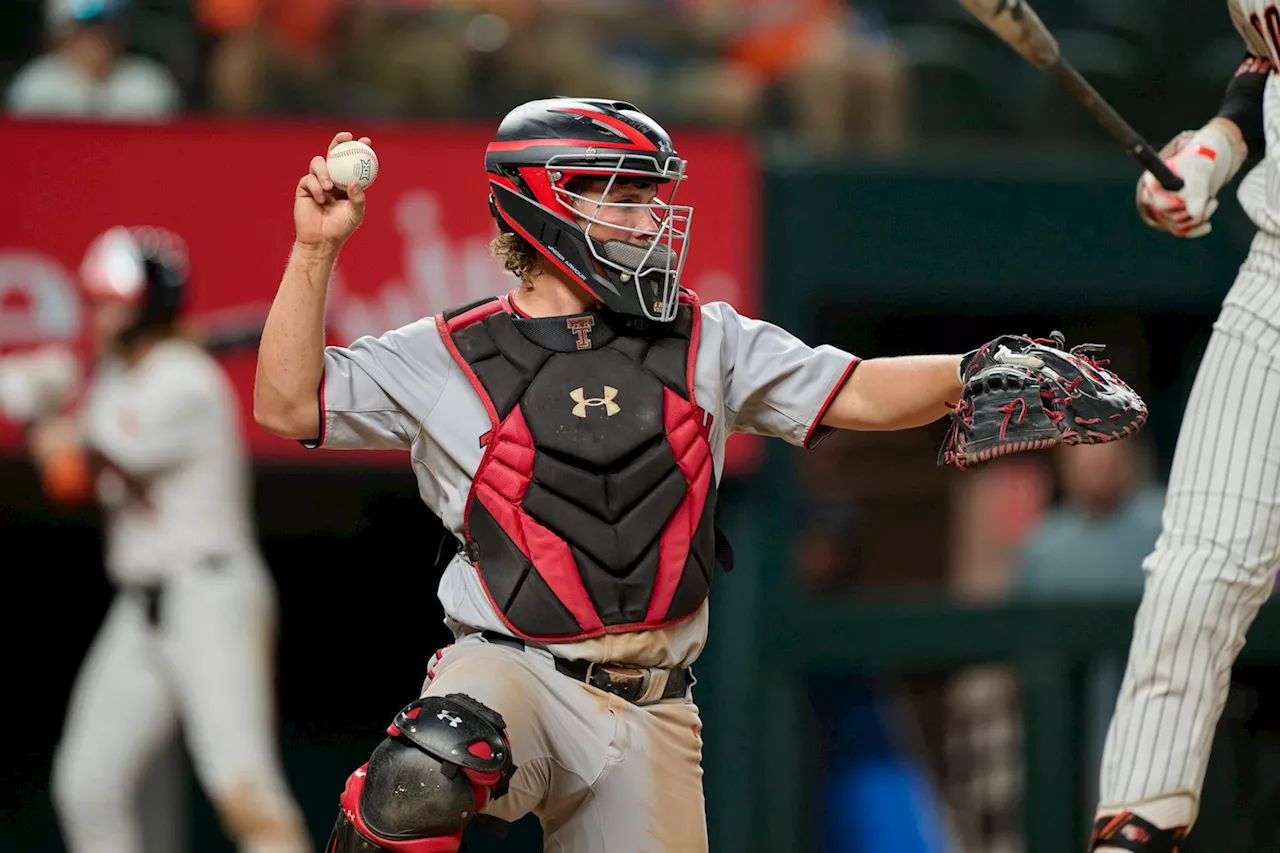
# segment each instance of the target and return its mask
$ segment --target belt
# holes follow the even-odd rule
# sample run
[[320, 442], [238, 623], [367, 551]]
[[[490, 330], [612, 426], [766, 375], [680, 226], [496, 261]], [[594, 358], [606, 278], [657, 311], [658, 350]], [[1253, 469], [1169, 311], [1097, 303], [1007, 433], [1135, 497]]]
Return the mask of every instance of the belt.
[[154, 628], [161, 624], [161, 615], [162, 599], [166, 587], [160, 582], [152, 583], [128, 583], [115, 586], [118, 592], [134, 596], [142, 603], [148, 625]]
[[[638, 705], [651, 704], [661, 700], [684, 697], [694, 681], [690, 668], [638, 668], [576, 660], [567, 660], [552, 656], [556, 670], [578, 682], [584, 683]], [[492, 631], [484, 631], [480, 634], [487, 642], [506, 645], [523, 650], [528, 648], [523, 640]], [[652, 682], [665, 675], [665, 683], [660, 687]]]

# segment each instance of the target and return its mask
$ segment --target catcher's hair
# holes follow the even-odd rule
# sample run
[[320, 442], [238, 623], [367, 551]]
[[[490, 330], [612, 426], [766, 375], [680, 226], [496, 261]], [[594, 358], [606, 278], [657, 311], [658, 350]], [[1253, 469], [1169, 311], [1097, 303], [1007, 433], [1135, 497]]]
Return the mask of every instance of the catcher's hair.
[[529, 287], [532, 276], [541, 269], [542, 255], [522, 236], [515, 233], [502, 233], [491, 242], [491, 252], [501, 259], [505, 270], [520, 278], [522, 287]]

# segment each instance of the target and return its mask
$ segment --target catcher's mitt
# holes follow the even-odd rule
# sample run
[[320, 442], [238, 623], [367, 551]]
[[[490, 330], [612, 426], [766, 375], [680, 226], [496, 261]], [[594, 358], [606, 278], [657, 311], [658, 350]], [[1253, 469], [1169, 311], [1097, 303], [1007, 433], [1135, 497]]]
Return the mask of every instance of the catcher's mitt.
[[1049, 339], [1005, 335], [966, 355], [961, 363], [962, 395], [951, 414], [951, 426], [939, 455], [939, 466], [953, 465], [961, 469], [1008, 454], [1060, 445], [1099, 444], [1130, 436], [1140, 429], [1149, 415], [1144, 400], [1093, 355], [1105, 347], [1095, 344], [1083, 344], [1066, 351], [1064, 335], [1055, 331]]

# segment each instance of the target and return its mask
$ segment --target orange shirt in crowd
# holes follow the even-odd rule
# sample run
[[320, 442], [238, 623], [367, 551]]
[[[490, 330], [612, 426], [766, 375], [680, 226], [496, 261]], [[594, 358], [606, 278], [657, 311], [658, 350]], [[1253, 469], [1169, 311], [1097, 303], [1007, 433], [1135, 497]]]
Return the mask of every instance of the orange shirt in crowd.
[[[213, 35], [223, 35], [256, 24], [263, 24], [288, 48], [308, 54], [318, 49], [339, 13], [348, 4], [365, 0], [197, 0], [198, 20], [205, 31]], [[423, 8], [431, 6], [451, 6], [494, 12], [510, 19], [527, 18], [537, 0], [399, 0], [370, 0], [385, 8]]]
[[275, 36], [286, 50], [306, 55], [314, 53], [320, 46], [330, 30], [333, 20], [349, 0], [197, 0], [197, 18], [203, 30], [211, 35], [219, 36], [238, 31], [256, 24], [263, 26]]
[[767, 80], [776, 79], [795, 67], [810, 52], [825, 29], [837, 25], [845, 10], [845, 0], [680, 0], [689, 6], [716, 4], [733, 8], [742, 21], [741, 31], [728, 44], [728, 58], [748, 67]]

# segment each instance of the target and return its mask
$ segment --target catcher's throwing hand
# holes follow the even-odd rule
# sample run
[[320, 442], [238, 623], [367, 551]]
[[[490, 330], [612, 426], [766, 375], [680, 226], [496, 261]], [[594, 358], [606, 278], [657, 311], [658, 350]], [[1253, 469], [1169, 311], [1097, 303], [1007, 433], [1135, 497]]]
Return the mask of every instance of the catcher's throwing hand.
[[1064, 337], [1055, 331], [1051, 339], [1034, 339], [1023, 336], [1003, 336], [966, 355], [960, 364], [961, 398], [951, 412], [951, 427], [939, 455], [939, 465], [953, 465], [961, 469], [1012, 453], [1051, 447], [1060, 444], [1098, 444], [1126, 437], [1138, 431], [1148, 418], [1145, 402], [1117, 376], [1092, 356], [1103, 349], [1102, 345], [1083, 344], [1066, 351]]
[[[308, 174], [299, 180], [295, 194], [294, 213], [296, 240], [298, 244], [313, 248], [338, 249], [363, 221], [365, 207], [365, 193], [358, 185], [352, 186], [349, 192], [343, 192], [335, 187], [329, 175], [325, 155], [316, 155], [311, 160]], [[352, 133], [340, 132], [332, 139], [327, 150], [331, 150], [340, 143], [352, 140]], [[371, 145], [369, 137], [362, 137], [357, 141]]]
[[1210, 233], [1212, 227], [1209, 220], [1218, 208], [1217, 194], [1234, 176], [1245, 159], [1245, 146], [1239, 130], [1234, 123], [1224, 119], [1215, 119], [1198, 131], [1185, 131], [1166, 146], [1160, 155], [1171, 169], [1184, 180], [1183, 188], [1175, 192], [1165, 191], [1151, 172], [1145, 172], [1139, 181], [1137, 191], [1137, 206], [1143, 221], [1152, 227], [1185, 238], [1198, 238]]

